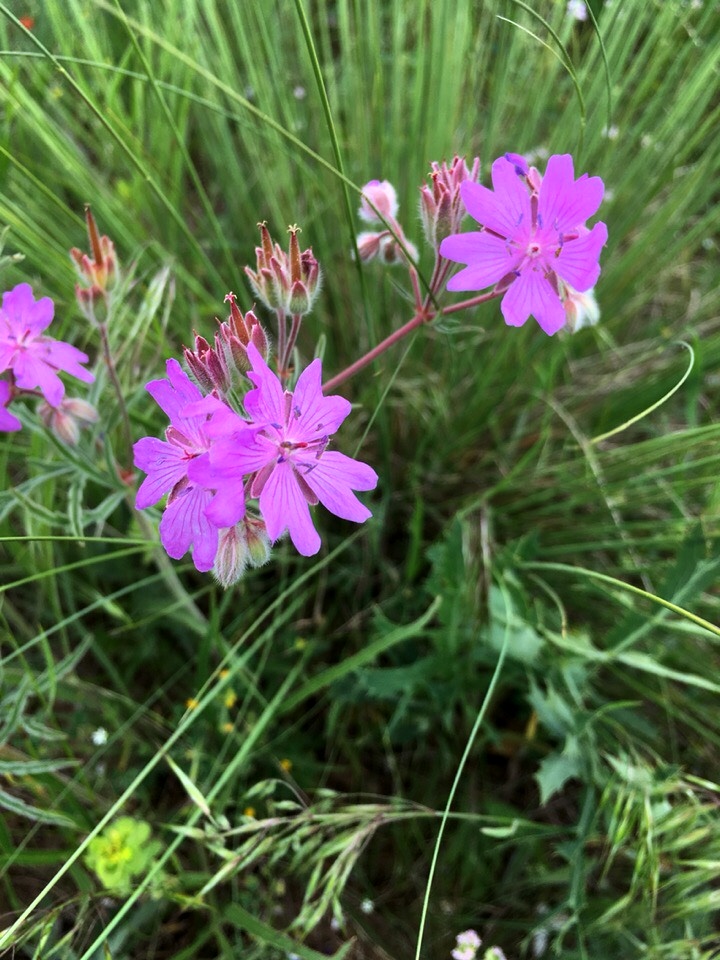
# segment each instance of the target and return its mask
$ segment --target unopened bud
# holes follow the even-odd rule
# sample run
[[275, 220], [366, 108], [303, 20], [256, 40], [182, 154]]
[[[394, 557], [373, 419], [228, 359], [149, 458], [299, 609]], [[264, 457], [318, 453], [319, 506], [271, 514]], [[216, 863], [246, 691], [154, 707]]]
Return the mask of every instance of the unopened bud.
[[76, 446], [79, 441], [80, 430], [97, 422], [99, 418], [98, 412], [93, 405], [79, 398], [65, 397], [56, 408], [45, 402], [41, 404], [38, 411], [40, 417], [46, 425], [60, 440], [71, 446]]
[[261, 237], [261, 246], [256, 248], [256, 271], [246, 266], [245, 270], [255, 294], [269, 309], [282, 311], [287, 314], [303, 315], [309, 312], [320, 288], [320, 272], [318, 263], [310, 249], [301, 252], [297, 238], [300, 229], [296, 226], [289, 227], [290, 237], [289, 252], [285, 253], [277, 243], [273, 243], [265, 225], [260, 223]]
[[70, 251], [70, 255], [76, 267], [80, 282], [76, 287], [76, 294], [80, 308], [84, 314], [91, 322], [100, 323], [105, 321], [109, 303], [109, 295], [118, 282], [119, 269], [114, 244], [106, 235], [100, 236], [90, 206], [86, 205], [85, 211], [90, 249], [89, 255], [74, 247]]
[[432, 162], [429, 176], [432, 185], [423, 184], [420, 189], [420, 212], [426, 239], [436, 250], [444, 238], [458, 232], [466, 211], [460, 193], [460, 184], [466, 180], [477, 181], [480, 167], [479, 159], [475, 158], [470, 169], [463, 158], [455, 156], [451, 164]]
[[188, 367], [200, 386], [207, 392], [215, 390], [221, 395], [225, 395], [231, 386], [231, 378], [225, 356], [223, 345], [220, 337], [216, 334], [215, 345], [211, 346], [206, 339], [196, 334], [195, 339], [195, 349], [183, 348], [184, 356]]
[[381, 222], [378, 213], [386, 220], [393, 221], [398, 213], [397, 195], [394, 187], [387, 181], [371, 180], [362, 189], [361, 205], [358, 212], [360, 217], [367, 222], [372, 223]]
[[567, 330], [574, 333], [585, 327], [597, 324], [600, 317], [600, 311], [594, 293], [594, 288], [582, 293], [575, 290], [568, 285], [564, 284], [563, 304], [566, 315]]
[[255, 567], [259, 567], [263, 565], [269, 560], [271, 551], [271, 544], [267, 533], [265, 524], [262, 520], [250, 517], [246, 517], [243, 522], [245, 524], [248, 550], [248, 560], [251, 566]]
[[378, 254], [382, 237], [386, 235], [386, 231], [381, 232], [362, 232], [357, 236], [356, 241], [358, 255], [363, 262], [368, 262], [374, 259]]
[[220, 324], [219, 336], [222, 340], [227, 358], [240, 373], [244, 373], [251, 367], [247, 355], [247, 347], [249, 343], [253, 343], [267, 362], [269, 355], [269, 341], [266, 333], [253, 311], [249, 310], [243, 315], [236, 303], [236, 295], [230, 291], [225, 298], [225, 302], [229, 302], [231, 306], [231, 311], [227, 321]]
[[417, 263], [419, 258], [417, 248], [409, 241], [405, 238], [403, 239], [404, 249], [390, 233], [386, 233], [380, 237], [378, 256], [381, 261], [387, 265], [406, 264], [408, 256], [413, 264]]
[[220, 532], [218, 549], [212, 573], [225, 589], [240, 580], [247, 566], [259, 567], [269, 560], [271, 546], [263, 521], [258, 518], [247, 516], [237, 524]]

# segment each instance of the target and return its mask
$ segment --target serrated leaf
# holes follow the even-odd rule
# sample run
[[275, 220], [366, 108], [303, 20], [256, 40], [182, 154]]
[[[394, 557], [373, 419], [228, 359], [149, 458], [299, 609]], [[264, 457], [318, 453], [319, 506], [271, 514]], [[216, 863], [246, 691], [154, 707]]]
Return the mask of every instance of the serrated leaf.
[[[539, 786], [541, 803], [545, 804], [552, 796], [560, 791], [571, 778], [580, 776], [582, 769], [582, 762], [576, 746], [566, 746], [562, 753], [553, 753], [543, 759], [535, 776]], [[576, 744], [573, 738], [568, 738], [568, 743]]]

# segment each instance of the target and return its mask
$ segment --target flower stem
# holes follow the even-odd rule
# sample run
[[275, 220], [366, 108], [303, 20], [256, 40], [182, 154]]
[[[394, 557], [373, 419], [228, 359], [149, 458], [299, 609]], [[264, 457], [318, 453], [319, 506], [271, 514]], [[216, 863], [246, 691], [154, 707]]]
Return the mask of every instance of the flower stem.
[[378, 356], [416, 329], [429, 319], [422, 313], [417, 313], [413, 318], [382, 341], [364, 355], [328, 381], [323, 386], [323, 392], [327, 393], [346, 380], [370, 363]]
[[122, 462], [125, 467], [129, 467], [130, 454], [132, 447], [132, 433], [127, 409], [122, 389], [116, 370], [110, 347], [107, 322], [98, 323], [104, 359], [112, 385], [115, 392], [123, 424], [124, 446]]
[[[448, 306], [441, 309], [436, 313], [430, 306], [428, 296], [420, 310], [404, 325], [396, 330], [360, 358], [325, 383], [322, 390], [326, 394], [354, 375], [388, 349], [422, 325], [430, 322], [437, 316], [444, 316], [462, 309], [474, 306], [495, 298], [501, 294], [492, 291], [466, 301]], [[445, 275], [439, 264], [436, 268], [440, 280]]]

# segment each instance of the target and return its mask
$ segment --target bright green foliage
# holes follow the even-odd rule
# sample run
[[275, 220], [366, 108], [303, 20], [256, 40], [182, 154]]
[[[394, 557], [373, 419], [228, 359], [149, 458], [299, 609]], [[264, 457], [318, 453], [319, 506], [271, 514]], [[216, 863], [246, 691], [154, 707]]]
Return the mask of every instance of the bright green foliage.
[[85, 863], [97, 876], [103, 887], [109, 892], [117, 896], [126, 896], [130, 893], [134, 880], [146, 872], [149, 865], [163, 847], [159, 841], [151, 839], [151, 826], [147, 822], [128, 817], [121, 817], [108, 826], [100, 835], [91, 840], [85, 858]]

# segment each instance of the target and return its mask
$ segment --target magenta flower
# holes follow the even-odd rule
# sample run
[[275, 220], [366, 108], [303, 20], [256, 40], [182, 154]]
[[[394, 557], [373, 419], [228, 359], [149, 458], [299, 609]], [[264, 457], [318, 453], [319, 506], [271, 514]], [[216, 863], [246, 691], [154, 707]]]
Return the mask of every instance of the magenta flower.
[[212, 397], [205, 398], [202, 412], [186, 415], [186, 408], [202, 400], [201, 391], [185, 374], [176, 360], [167, 360], [168, 377], [147, 383], [147, 389], [171, 421], [164, 441], [150, 437], [143, 438], [134, 444], [134, 463], [147, 474], [136, 495], [136, 508], [142, 509], [152, 505], [168, 492], [168, 502], [159, 526], [161, 540], [166, 551], [174, 559], [179, 559], [192, 547], [193, 562], [199, 571], [207, 571], [212, 568], [218, 548], [218, 527], [207, 519], [206, 511], [212, 504], [214, 492], [188, 477], [190, 465], [205, 457], [212, 441], [205, 431], [209, 416], [217, 409], [227, 409], [222, 402]]
[[[235, 426], [223, 412], [209, 430], [218, 437], [210, 452], [211, 473], [218, 490], [218, 499], [230, 504], [232, 491], [237, 502], [243, 476], [254, 475], [248, 484], [250, 496], [259, 498], [259, 507], [271, 541], [276, 541], [287, 529], [294, 545], [302, 555], [311, 556], [319, 550], [321, 541], [312, 523], [309, 506], [320, 502], [336, 516], [360, 523], [372, 515], [351, 491], [374, 489], [379, 478], [372, 468], [341, 453], [327, 449], [330, 437], [350, 412], [350, 402], [338, 396], [325, 397], [322, 392], [320, 359], [313, 361], [300, 375], [294, 392], [284, 391], [278, 377], [274, 375], [251, 342], [246, 349], [253, 369], [247, 374], [256, 387], [245, 395], [245, 408], [253, 423], [252, 429], [236, 415]], [[232, 521], [233, 515], [215, 518]]]
[[85, 382], [93, 382], [94, 376], [80, 365], [88, 362], [88, 356], [73, 346], [44, 335], [44, 331], [52, 321], [54, 313], [53, 301], [48, 296], [35, 301], [29, 284], [21, 283], [12, 290], [4, 293], [0, 310], [0, 372], [10, 369], [13, 373], [16, 385], [25, 390], [39, 388], [50, 405], [57, 406], [63, 397], [65, 388], [58, 375], [58, 371], [66, 372]]
[[502, 312], [507, 325], [522, 326], [531, 314], [549, 336], [563, 327], [566, 319], [563, 304], [564, 283], [582, 293], [594, 286], [600, 273], [599, 254], [607, 239], [607, 229], [604, 223], [597, 223], [588, 231], [584, 222], [597, 211], [605, 191], [602, 179], [584, 174], [575, 181], [572, 158], [569, 154], [550, 156], [545, 174], [536, 190], [528, 186], [528, 173], [513, 154], [496, 160], [492, 167], [493, 191], [468, 179], [460, 185], [462, 199], [469, 213], [483, 226], [484, 230], [448, 236], [440, 245], [440, 254], [445, 258], [468, 265], [448, 281], [448, 290], [479, 290], [494, 284], [505, 290], [501, 305]]
[[20, 430], [23, 427], [21, 421], [7, 410], [7, 405], [11, 399], [11, 385], [6, 381], [0, 380], [0, 432], [11, 432]]

